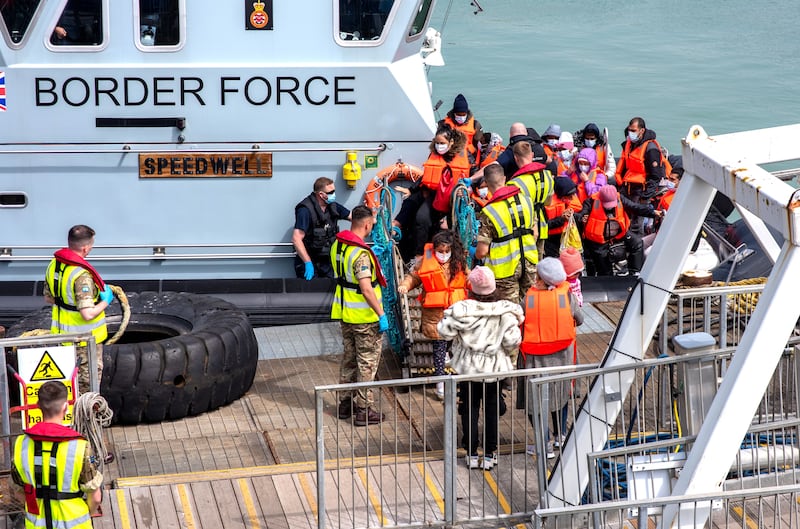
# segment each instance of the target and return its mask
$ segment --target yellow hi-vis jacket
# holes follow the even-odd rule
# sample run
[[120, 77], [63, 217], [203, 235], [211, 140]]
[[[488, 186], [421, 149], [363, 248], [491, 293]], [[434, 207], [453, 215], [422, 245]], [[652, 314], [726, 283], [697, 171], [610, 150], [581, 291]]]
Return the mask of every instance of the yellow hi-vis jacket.
[[537, 213], [538, 223], [538, 239], [548, 239], [548, 225], [547, 216], [545, 210], [545, 205], [549, 197], [553, 196], [554, 190], [554, 179], [550, 171], [546, 169], [542, 169], [534, 172], [518, 174], [508, 181], [506, 185], [512, 185], [520, 188], [522, 193], [531, 199]]
[[371, 282], [377, 298], [378, 302], [382, 304], [382, 291], [378, 280], [377, 271], [378, 264], [372, 258], [371, 254], [363, 248], [336, 240], [331, 249], [331, 261], [337, 283], [331, 310], [331, 318], [353, 324], [378, 322], [379, 318], [378, 314], [369, 306], [361, 291], [358, 280], [353, 271], [353, 267], [356, 260], [363, 252], [370, 256], [372, 263], [372, 273]]
[[[89, 272], [78, 266], [65, 264], [53, 259], [48, 266], [45, 278], [50, 291], [55, 300], [52, 311], [51, 333], [56, 334], [91, 332], [98, 344], [103, 342], [107, 337], [107, 329], [104, 311], [90, 321], [86, 321], [77, 309], [74, 285], [80, 274]], [[99, 293], [95, 298], [95, 303], [99, 298]]]
[[482, 210], [495, 229], [498, 235], [491, 243], [485, 265], [491, 269], [497, 279], [507, 278], [512, 276], [523, 255], [533, 265], [538, 264], [538, 253], [536, 245], [537, 237], [537, 226], [536, 215], [532, 201], [520, 192], [508, 198], [487, 204]]
[[35, 487], [38, 514], [26, 512], [26, 528], [30, 529], [47, 527], [46, 519], [50, 517], [53, 529], [91, 529], [92, 525], [88, 506], [79, 487], [79, 480], [83, 465], [87, 441], [82, 439], [76, 439], [58, 442], [35, 440], [26, 435], [17, 437], [14, 448], [14, 464], [26, 487]]

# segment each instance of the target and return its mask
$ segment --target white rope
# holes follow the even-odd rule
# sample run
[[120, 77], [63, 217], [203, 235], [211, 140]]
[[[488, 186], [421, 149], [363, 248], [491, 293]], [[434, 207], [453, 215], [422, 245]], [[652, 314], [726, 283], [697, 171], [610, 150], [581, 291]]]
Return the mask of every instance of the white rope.
[[73, 428], [86, 438], [98, 460], [98, 467], [102, 469], [108, 453], [106, 449], [102, 433], [103, 427], [108, 427], [111, 423], [113, 412], [109, 407], [107, 402], [99, 393], [88, 392], [79, 396], [75, 403], [73, 411]]

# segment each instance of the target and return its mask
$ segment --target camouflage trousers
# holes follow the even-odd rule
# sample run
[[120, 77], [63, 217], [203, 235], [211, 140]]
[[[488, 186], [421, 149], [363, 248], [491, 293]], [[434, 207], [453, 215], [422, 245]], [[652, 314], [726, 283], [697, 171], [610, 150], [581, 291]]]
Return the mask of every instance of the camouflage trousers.
[[[525, 260], [524, 273], [521, 262], [515, 269], [514, 275], [496, 280], [496, 289], [497, 299], [507, 300], [521, 305], [524, 311], [524, 298], [528, 289], [534, 284], [536, 266]], [[510, 360], [516, 365], [518, 353], [518, 349], [509, 353]]]
[[[370, 382], [374, 380], [380, 362], [382, 345], [382, 335], [378, 329], [378, 323], [360, 324], [353, 324], [341, 322], [341, 329], [343, 340], [343, 355], [340, 367], [340, 374], [339, 383], [344, 384], [358, 382]], [[352, 396], [356, 407], [365, 408], [372, 406], [374, 400], [372, 390], [368, 388], [363, 388], [353, 392]]]
[[[88, 345], [76, 345], [75, 351], [76, 353], [76, 361], [78, 365], [78, 379], [79, 393], [83, 394], [91, 391], [90, 384]], [[97, 362], [97, 373], [98, 387], [102, 379], [103, 363], [103, 348], [102, 344], [96, 344]]]

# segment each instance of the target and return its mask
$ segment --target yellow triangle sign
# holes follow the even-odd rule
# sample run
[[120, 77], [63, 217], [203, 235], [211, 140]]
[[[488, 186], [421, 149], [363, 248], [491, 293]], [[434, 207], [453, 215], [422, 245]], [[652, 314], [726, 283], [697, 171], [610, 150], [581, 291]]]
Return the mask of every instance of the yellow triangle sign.
[[36, 368], [30, 380], [33, 381], [62, 380], [66, 378], [58, 366], [49, 353], [45, 351]]

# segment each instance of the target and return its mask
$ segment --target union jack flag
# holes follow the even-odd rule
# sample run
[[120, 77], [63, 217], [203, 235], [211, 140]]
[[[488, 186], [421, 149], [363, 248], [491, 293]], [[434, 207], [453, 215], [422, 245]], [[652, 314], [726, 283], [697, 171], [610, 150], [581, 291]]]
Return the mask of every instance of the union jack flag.
[[6, 103], [6, 94], [5, 75], [5, 71], [0, 71], [0, 112], [3, 112], [7, 110]]

